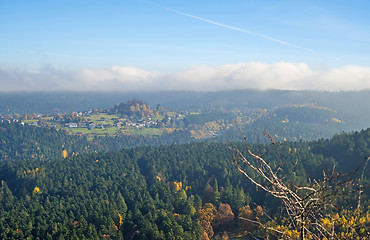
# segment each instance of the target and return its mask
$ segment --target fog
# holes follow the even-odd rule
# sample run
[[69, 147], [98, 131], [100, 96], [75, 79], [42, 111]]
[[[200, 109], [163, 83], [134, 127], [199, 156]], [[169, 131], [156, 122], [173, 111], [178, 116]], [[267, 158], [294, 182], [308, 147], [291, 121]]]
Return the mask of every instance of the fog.
[[279, 89], [302, 90], [330, 90], [328, 91], [370, 89], [370, 67], [364, 67], [352, 65], [328, 69], [316, 69], [305, 63], [298, 63], [280, 62], [272, 64], [267, 64], [259, 62], [244, 63], [215, 66], [200, 65], [191, 67], [185, 70], [169, 73], [159, 73], [129, 66], [114, 66], [110, 68], [92, 69], [87, 68], [75, 71], [59, 69], [49, 66], [34, 71], [12, 68], [0, 68], [0, 83], [2, 92], [21, 91], [57, 91], [61, 90], [76, 91], [145, 91], [168, 90], [184, 90], [209, 91], [252, 88], [257, 89]]

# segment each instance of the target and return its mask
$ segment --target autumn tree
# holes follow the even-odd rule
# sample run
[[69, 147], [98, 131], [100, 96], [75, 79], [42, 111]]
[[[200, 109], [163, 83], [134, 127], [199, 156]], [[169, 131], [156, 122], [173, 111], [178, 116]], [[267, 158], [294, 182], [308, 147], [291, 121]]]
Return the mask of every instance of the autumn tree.
[[225, 204], [221, 203], [216, 214], [215, 219], [214, 229], [226, 228], [233, 224], [234, 217], [234, 213], [233, 213], [229, 204]]
[[[357, 171], [352, 174], [339, 174], [333, 170], [328, 173], [324, 171], [322, 180], [312, 180], [303, 185], [296, 184], [286, 179], [281, 165], [273, 164], [265, 159], [260, 155], [255, 153], [250, 149], [248, 144], [246, 144], [246, 154], [236, 147], [229, 146], [233, 153], [233, 163], [242, 174], [256, 186], [281, 201], [283, 205], [286, 216], [286, 223], [282, 226], [275, 223], [270, 226], [263, 223], [257, 219], [256, 221], [249, 219], [250, 212], [247, 208], [244, 213], [248, 216], [244, 220], [252, 222], [256, 224], [281, 238], [298, 239], [339, 239], [343, 236], [337, 233], [335, 227], [333, 218], [329, 217], [331, 224], [328, 224], [324, 216], [329, 216], [338, 208], [335, 205], [338, 198], [343, 198], [353, 192], [358, 192], [361, 197], [362, 187], [360, 184], [356, 184], [353, 179]], [[359, 239], [367, 239], [369, 233], [365, 231], [363, 234], [358, 234]], [[277, 148], [275, 148], [277, 154], [278, 162], [282, 162]], [[266, 134], [269, 137], [273, 145], [277, 144], [270, 135]], [[363, 173], [370, 158], [369, 156], [365, 162]], [[258, 208], [259, 214], [263, 214], [263, 210]], [[328, 225], [332, 226], [330, 230], [328, 227]], [[361, 198], [359, 197], [359, 204]]]
[[203, 208], [198, 210], [197, 215], [198, 218], [200, 222], [201, 226], [203, 230], [203, 239], [210, 239], [214, 234], [212, 224], [215, 218], [216, 213], [217, 211], [213, 204], [209, 203], [206, 203]]

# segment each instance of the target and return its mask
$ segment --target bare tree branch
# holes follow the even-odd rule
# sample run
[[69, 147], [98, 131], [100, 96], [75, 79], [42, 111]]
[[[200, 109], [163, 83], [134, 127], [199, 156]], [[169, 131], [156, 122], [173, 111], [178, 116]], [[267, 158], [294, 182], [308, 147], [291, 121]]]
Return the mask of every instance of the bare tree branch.
[[[359, 171], [360, 167], [355, 170], [352, 174], [339, 174], [335, 172], [335, 165], [329, 174], [323, 171], [323, 179], [320, 181], [309, 179], [309, 183], [302, 186], [294, 184], [290, 182], [284, 181], [284, 177], [280, 176], [279, 171], [282, 170], [280, 155], [275, 141], [268, 133], [263, 133], [269, 138], [273, 145], [277, 155], [280, 165], [274, 169], [271, 166], [263, 157], [251, 151], [244, 135], [244, 139], [246, 144], [247, 155], [243, 154], [237, 147], [229, 145], [229, 149], [233, 152], [233, 163], [241, 173], [255, 185], [276, 198], [281, 200], [285, 210], [290, 220], [289, 225], [299, 232], [300, 239], [305, 239], [309, 236], [314, 239], [320, 239], [324, 238], [331, 239], [337, 239], [333, 223], [332, 229], [328, 230], [321, 221], [324, 217], [324, 213], [335, 208], [334, 203], [340, 196], [347, 195], [355, 185], [353, 180], [356, 173]], [[361, 181], [358, 189], [354, 189], [353, 192], [358, 192], [358, 209], [360, 208], [361, 200], [361, 195], [363, 191], [362, 183], [365, 169], [370, 158], [368, 156], [362, 169]], [[241, 218], [282, 235], [284, 232], [267, 226], [258, 221]], [[294, 168], [297, 164], [296, 161]]]

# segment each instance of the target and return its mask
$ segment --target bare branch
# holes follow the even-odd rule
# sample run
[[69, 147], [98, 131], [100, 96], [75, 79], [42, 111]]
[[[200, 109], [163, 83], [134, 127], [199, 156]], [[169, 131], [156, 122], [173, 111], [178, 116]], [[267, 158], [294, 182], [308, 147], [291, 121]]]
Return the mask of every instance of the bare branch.
[[[309, 183], [303, 186], [284, 181], [284, 177], [278, 175], [278, 171], [282, 170], [281, 165], [273, 169], [270, 164], [263, 157], [251, 151], [244, 135], [246, 145], [247, 155], [245, 155], [236, 147], [228, 146], [233, 153], [233, 163], [241, 173], [255, 185], [276, 198], [280, 199], [290, 220], [289, 225], [294, 229], [298, 230], [301, 239], [306, 239], [307, 233], [314, 239], [321, 239], [324, 237], [328, 239], [337, 239], [334, 229], [334, 222], [331, 231], [327, 230], [321, 221], [325, 217], [322, 215], [330, 209], [335, 209], [334, 202], [340, 196], [348, 195], [351, 187], [355, 186], [353, 178], [360, 168], [358, 168], [351, 174], [339, 174], [335, 172], [335, 164], [329, 174], [323, 171], [323, 179], [320, 181], [309, 179]], [[368, 157], [362, 170], [361, 181], [358, 189], [354, 189], [353, 192], [358, 192], [358, 209], [360, 208], [361, 200], [361, 195], [363, 191], [362, 183], [365, 169], [367, 164], [370, 160], [370, 157]], [[271, 230], [281, 235], [286, 234], [282, 231], [269, 227], [259, 221], [242, 218], [239, 218], [256, 224], [265, 229]], [[269, 138], [273, 145], [277, 155], [278, 160], [281, 162], [280, 154], [275, 141], [269, 134], [263, 133]], [[297, 159], [293, 168], [297, 166]]]

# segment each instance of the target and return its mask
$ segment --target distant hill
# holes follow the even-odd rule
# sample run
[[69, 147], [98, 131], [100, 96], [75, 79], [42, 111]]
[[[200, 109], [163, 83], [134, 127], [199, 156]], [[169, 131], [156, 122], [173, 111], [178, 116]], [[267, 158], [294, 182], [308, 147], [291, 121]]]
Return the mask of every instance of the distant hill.
[[127, 103], [122, 103], [115, 105], [112, 109], [108, 109], [108, 113], [118, 114], [122, 115], [139, 117], [148, 116], [153, 113], [153, 111], [149, 105], [145, 102], [143, 100], [137, 99], [131, 99], [126, 102]]
[[[271, 115], [263, 121], [271, 122], [272, 119], [283, 121], [286, 114], [291, 124], [296, 123], [315, 124], [310, 127], [323, 127], [327, 123], [340, 123], [327, 134], [319, 136], [332, 136], [335, 132], [359, 130], [367, 128], [370, 121], [370, 90], [341, 92], [301, 91], [275, 90], [263, 91], [250, 89], [240, 90], [209, 92], [180, 91], [164, 92], [96, 92], [92, 93], [80, 92], [26, 93], [0, 93], [0, 114], [4, 115], [9, 114], [42, 113], [54, 114], [59, 113], [70, 113], [76, 111], [84, 111], [90, 109], [107, 109], [114, 107], [114, 111], [124, 113], [128, 111], [131, 106], [126, 103], [131, 99], [142, 99], [141, 106], [154, 111], [158, 104], [169, 110], [181, 112], [233, 112], [238, 111], [246, 113], [252, 111], [266, 110], [270, 113], [275, 112], [276, 116]], [[293, 108], [300, 105], [313, 107], [310, 108]], [[127, 104], [122, 104], [115, 106], [118, 102]], [[137, 113], [144, 113], [140, 109]]]

